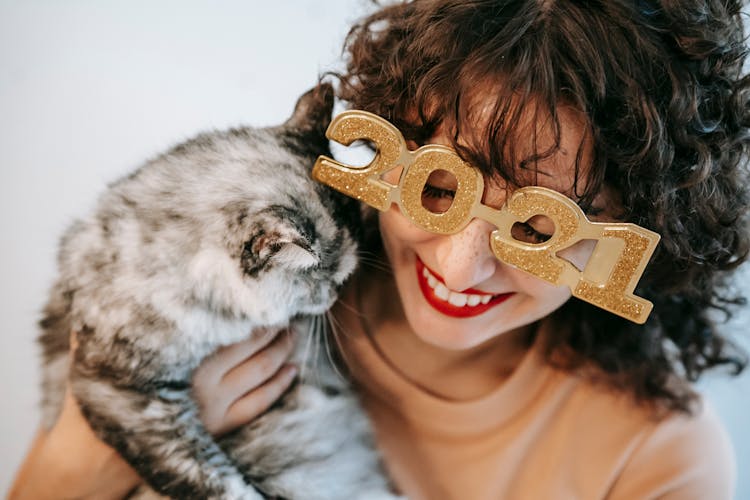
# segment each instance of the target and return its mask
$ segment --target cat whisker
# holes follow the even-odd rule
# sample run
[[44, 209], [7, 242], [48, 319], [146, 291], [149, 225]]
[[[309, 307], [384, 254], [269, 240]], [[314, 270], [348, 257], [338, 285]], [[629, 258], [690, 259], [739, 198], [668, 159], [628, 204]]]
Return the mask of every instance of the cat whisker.
[[366, 254], [360, 254], [358, 257], [361, 264], [369, 269], [375, 269], [386, 273], [392, 276], [392, 270], [388, 262], [381, 257], [378, 257], [370, 252], [366, 252]]
[[[361, 311], [354, 305], [349, 304], [349, 303], [342, 300], [340, 300], [336, 303], [359, 317], [363, 316], [362, 315]], [[329, 312], [325, 313], [329, 316], [333, 316]]]
[[325, 342], [327, 357], [335, 374], [343, 380], [348, 380], [348, 378], [339, 368], [339, 364], [336, 360], [333, 351], [334, 347], [330, 342], [331, 338], [335, 342], [336, 355], [341, 356], [346, 362], [346, 351], [342, 348], [339, 336], [340, 335], [341, 325], [337, 318], [329, 311], [325, 313], [327, 320], [326, 324], [330, 331], [330, 335], [325, 336]]
[[305, 332], [305, 342], [301, 357], [299, 361], [300, 363], [300, 378], [305, 380], [307, 379], [311, 356], [311, 352], [314, 341], [314, 320], [307, 322], [308, 326], [307, 332]]
[[320, 372], [317, 368], [318, 368], [320, 351], [321, 335], [324, 337], [324, 333], [321, 331], [323, 323], [321, 320], [322, 315], [317, 315], [313, 317], [313, 321], [312, 323], [314, 330], [313, 334], [314, 338], [313, 349], [314, 349], [313, 356], [313, 362], [316, 366], [314, 372], [316, 379], [317, 385], [321, 385]]

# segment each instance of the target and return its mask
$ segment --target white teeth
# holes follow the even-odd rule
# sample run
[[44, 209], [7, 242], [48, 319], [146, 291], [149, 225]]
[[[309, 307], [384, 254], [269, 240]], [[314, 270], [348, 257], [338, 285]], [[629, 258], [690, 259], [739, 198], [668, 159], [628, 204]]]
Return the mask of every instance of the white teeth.
[[434, 288], [435, 295], [439, 298], [443, 300], [448, 300], [450, 292], [448, 288], [444, 285], [441, 283], [437, 283], [437, 284]]
[[455, 306], [460, 307], [464, 307], [467, 303], [468, 297], [466, 294], [455, 292], [450, 292], [448, 302]]
[[438, 283], [438, 280], [430, 273], [426, 267], [423, 267], [423, 276], [427, 279], [428, 283], [429, 286], [434, 289]]
[[433, 290], [436, 296], [440, 299], [448, 302], [457, 307], [472, 306], [476, 306], [480, 304], [487, 304], [493, 297], [493, 295], [486, 295], [468, 294], [451, 291], [428, 270], [427, 267], [423, 267], [423, 275], [426, 279], [428, 284]]

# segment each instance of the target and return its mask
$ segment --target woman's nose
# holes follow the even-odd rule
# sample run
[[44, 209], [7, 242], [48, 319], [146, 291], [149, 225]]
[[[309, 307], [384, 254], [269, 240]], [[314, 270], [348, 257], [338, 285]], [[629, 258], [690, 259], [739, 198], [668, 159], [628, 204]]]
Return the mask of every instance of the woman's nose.
[[436, 271], [441, 274], [448, 288], [455, 291], [462, 291], [476, 286], [488, 279], [495, 273], [498, 263], [490, 247], [489, 238], [494, 226], [480, 219], [474, 219], [460, 232], [452, 235], [446, 236], [436, 250], [437, 263], [439, 267]]

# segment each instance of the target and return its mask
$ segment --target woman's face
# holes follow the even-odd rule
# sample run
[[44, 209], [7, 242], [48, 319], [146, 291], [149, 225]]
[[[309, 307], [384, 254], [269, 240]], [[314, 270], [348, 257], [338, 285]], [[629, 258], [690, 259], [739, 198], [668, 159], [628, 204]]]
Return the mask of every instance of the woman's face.
[[[448, 350], [470, 349], [504, 333], [524, 327], [550, 314], [570, 298], [571, 292], [567, 286], [555, 286], [498, 261], [490, 249], [490, 234], [495, 228], [486, 221], [474, 219], [459, 233], [445, 236], [427, 232], [414, 226], [394, 204], [389, 210], [380, 214], [379, 223], [385, 249], [391, 265], [405, 318], [414, 334], [424, 342]], [[560, 115], [562, 136], [559, 151], [538, 164], [537, 184], [571, 196], [575, 179], [575, 161], [583, 136], [582, 121], [571, 111], [561, 110]], [[456, 184], [454, 178], [444, 170], [431, 175], [423, 194], [423, 204], [434, 211], [444, 211], [450, 204]], [[550, 219], [535, 216], [525, 224], [514, 226], [513, 236], [519, 240], [536, 243], [546, 240], [555, 229]], [[582, 242], [558, 254], [581, 269], [594, 246], [588, 242]], [[483, 204], [496, 208], [503, 207], [507, 193], [504, 187], [488, 180], [483, 198]], [[551, 131], [537, 130], [537, 147], [542, 149], [553, 140]], [[450, 145], [448, 138], [440, 131], [428, 142]], [[581, 166], [584, 173], [591, 152], [584, 145]], [[397, 184], [399, 171], [391, 171], [383, 179]], [[602, 209], [602, 196], [593, 202]]]

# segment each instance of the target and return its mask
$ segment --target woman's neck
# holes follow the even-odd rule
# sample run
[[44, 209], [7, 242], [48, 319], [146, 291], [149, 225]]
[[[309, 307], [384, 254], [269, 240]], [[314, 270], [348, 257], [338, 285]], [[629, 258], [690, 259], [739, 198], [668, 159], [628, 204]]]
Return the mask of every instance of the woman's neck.
[[528, 327], [504, 333], [474, 348], [463, 350], [447, 350], [425, 342], [414, 334], [404, 314], [395, 284], [391, 276], [385, 272], [368, 269], [356, 276], [347, 292], [346, 301], [355, 305], [362, 315], [354, 319], [364, 334], [368, 335], [385, 360], [404, 377], [437, 397], [458, 401], [466, 401], [479, 398], [495, 390], [516, 368], [530, 347], [534, 328]]

